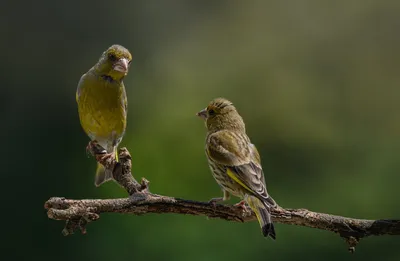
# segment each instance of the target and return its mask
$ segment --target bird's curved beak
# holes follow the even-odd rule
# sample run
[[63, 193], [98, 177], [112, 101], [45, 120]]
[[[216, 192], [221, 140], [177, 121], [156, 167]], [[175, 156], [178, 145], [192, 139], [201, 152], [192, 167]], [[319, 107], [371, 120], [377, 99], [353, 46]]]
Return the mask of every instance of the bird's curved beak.
[[201, 118], [205, 120], [207, 119], [207, 112], [206, 108], [202, 110], [197, 113], [196, 115]]
[[129, 63], [127, 59], [126, 58], [122, 58], [120, 59], [114, 64], [113, 69], [119, 72], [125, 73], [125, 75], [128, 71], [128, 65]]

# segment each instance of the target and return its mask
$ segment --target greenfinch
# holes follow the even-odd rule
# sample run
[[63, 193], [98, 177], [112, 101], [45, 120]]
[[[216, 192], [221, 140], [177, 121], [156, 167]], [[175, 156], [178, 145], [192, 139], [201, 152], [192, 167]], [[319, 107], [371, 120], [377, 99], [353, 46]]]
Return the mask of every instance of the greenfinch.
[[223, 190], [224, 197], [211, 199], [211, 202], [223, 201], [229, 199], [231, 194], [245, 200], [238, 204], [245, 208], [245, 203], [247, 203], [256, 215], [262, 230], [264, 236], [276, 239], [276, 233], [271, 218], [270, 209], [277, 206], [274, 200], [268, 195], [264, 175], [262, 168], [259, 154], [254, 144], [252, 144], [246, 133], [244, 121], [237, 111], [232, 102], [222, 98], [218, 98], [211, 101], [206, 108], [197, 113], [198, 116], [204, 119], [207, 130], [205, 149], [209, 166], [216, 181]]
[[[125, 132], [127, 121], [127, 98], [123, 80], [128, 73], [129, 68], [132, 58], [130, 52], [122, 46], [118, 45], [111, 45], [101, 56], [98, 62], [87, 72], [81, 77], [77, 87], [76, 98], [81, 126], [92, 141], [94, 141], [104, 149], [106, 154], [117, 158], [116, 150]], [[112, 179], [112, 171], [105, 169], [102, 165], [98, 163], [96, 172], [95, 185], [99, 186], [105, 182]]]

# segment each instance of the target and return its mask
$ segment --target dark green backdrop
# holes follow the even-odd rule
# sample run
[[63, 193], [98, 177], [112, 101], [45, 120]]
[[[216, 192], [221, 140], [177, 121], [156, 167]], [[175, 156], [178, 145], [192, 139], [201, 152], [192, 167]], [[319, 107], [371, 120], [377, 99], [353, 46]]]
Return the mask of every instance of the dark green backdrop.
[[156, 193], [198, 200], [206, 200], [219, 195], [220, 191], [209, 172], [203, 150], [205, 131], [203, 123], [194, 115], [214, 97], [223, 96], [234, 102], [247, 123], [248, 134], [259, 148], [271, 195], [284, 207], [301, 208], [359, 218], [400, 218], [398, 187], [400, 179], [400, 1], [360, 0], [320, 1], [177, 1], [56, 1], [2, 2], [0, 10], [1, 95], [2, 179], [2, 250], [0, 256], [2, 260], [296, 260], [400, 260], [400, 237], [376, 237], [363, 240], [353, 256], [347, 253], [344, 241], [332, 233], [306, 228], [277, 224], [277, 242], [263, 239], [257, 223], [240, 224], [189, 216], [167, 215], [136, 216], [109, 214], [89, 226], [87, 235], [61, 236], [62, 223], [48, 219], [42, 205], [51, 195], [75, 198], [111, 198], [125, 196], [124, 192], [113, 182], [97, 189], [93, 185], [95, 162], [84, 153], [88, 139], [80, 127], [75, 100], [75, 89], [80, 76], [96, 62], [102, 51], [112, 44], [119, 43], [130, 49], [134, 58], [126, 83], [129, 102], [128, 130], [122, 144], [128, 147], [133, 156], [133, 172], [138, 179], [143, 176], [151, 181], [151, 190]]

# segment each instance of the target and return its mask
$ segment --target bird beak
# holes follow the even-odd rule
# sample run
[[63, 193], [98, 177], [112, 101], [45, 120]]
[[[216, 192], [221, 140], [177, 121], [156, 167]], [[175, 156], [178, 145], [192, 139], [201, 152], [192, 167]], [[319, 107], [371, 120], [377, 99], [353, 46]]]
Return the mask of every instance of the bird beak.
[[114, 64], [113, 69], [115, 70], [126, 74], [128, 71], [128, 60], [126, 58], [122, 58], [120, 59]]
[[202, 110], [196, 114], [196, 115], [204, 120], [208, 119], [207, 118], [207, 111], [208, 110], [204, 109]]

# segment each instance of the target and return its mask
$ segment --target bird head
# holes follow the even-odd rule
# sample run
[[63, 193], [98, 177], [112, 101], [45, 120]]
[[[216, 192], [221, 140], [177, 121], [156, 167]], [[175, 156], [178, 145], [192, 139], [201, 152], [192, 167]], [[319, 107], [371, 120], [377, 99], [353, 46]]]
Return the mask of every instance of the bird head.
[[132, 58], [132, 56], [127, 49], [120, 45], [112, 45], [103, 53], [95, 67], [100, 74], [105, 76], [110, 77], [114, 80], [121, 80], [127, 75]]
[[226, 99], [222, 98], [216, 98], [210, 102], [206, 108], [197, 113], [197, 116], [205, 120], [205, 124], [209, 132], [215, 132], [221, 130], [228, 130], [245, 132], [245, 125], [242, 118], [234, 106], [233, 103]]

